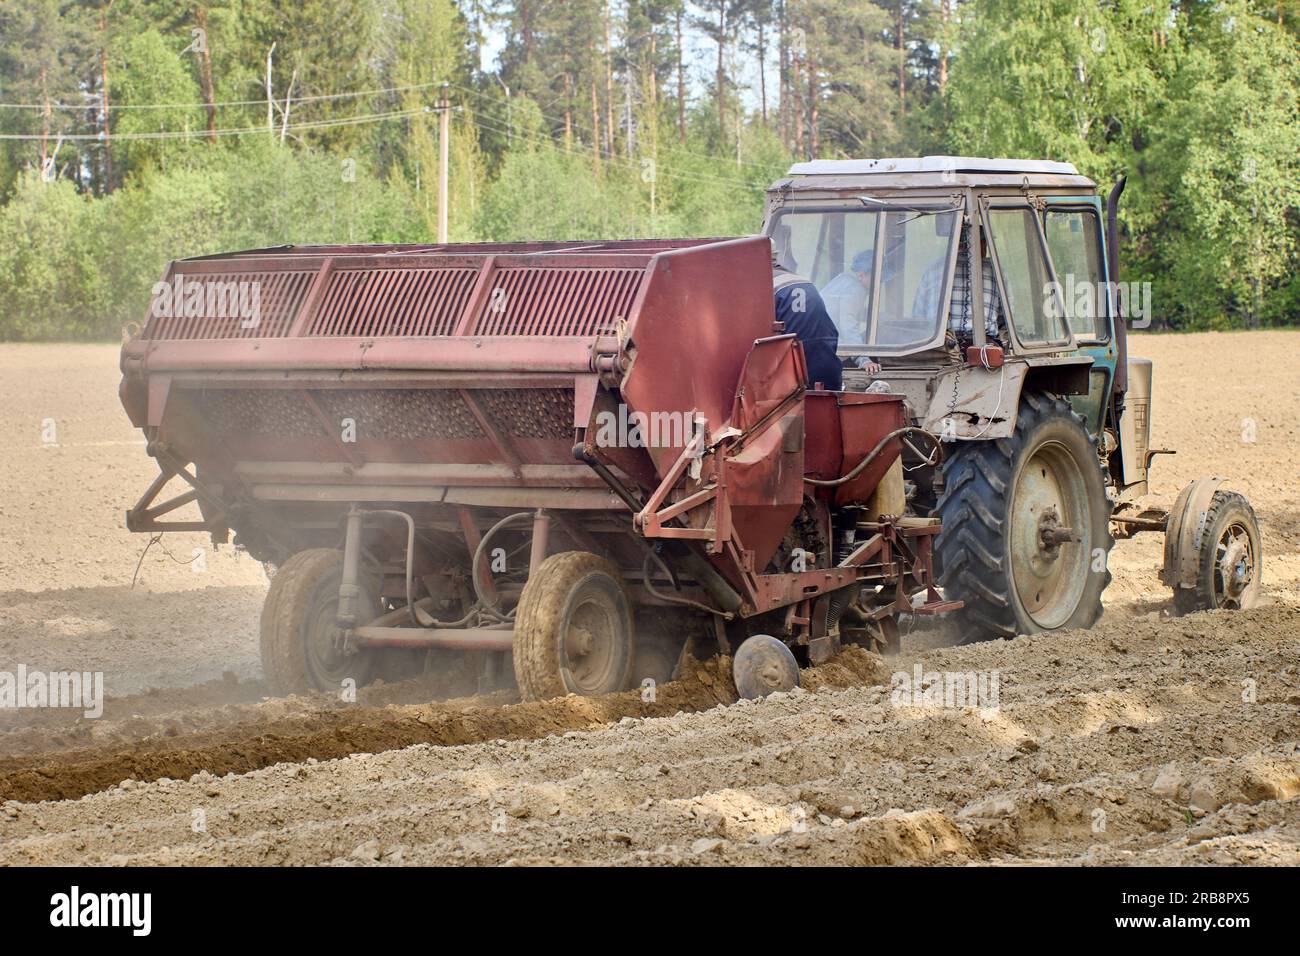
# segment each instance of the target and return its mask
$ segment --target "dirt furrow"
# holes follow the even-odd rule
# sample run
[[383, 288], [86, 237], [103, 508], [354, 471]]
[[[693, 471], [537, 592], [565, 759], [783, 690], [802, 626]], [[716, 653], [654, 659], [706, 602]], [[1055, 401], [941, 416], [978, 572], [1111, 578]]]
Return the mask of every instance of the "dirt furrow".
[[[77, 801], [12, 807], [0, 830], [12, 860], [193, 863], [522, 862], [563, 858], [609, 862], [999, 862], [1022, 859], [1128, 862], [1163, 854], [1196, 858], [1209, 838], [1220, 855], [1251, 851], [1282, 859], [1300, 816], [1292, 799], [1300, 789], [1300, 713], [1293, 656], [1288, 647], [1300, 610], [1281, 605], [1244, 613], [1249, 654], [1207, 644], [1223, 616], [1199, 615], [1182, 622], [1195, 666], [1173, 663], [1163, 622], [1120, 622], [1084, 632], [928, 652], [886, 663], [904, 673], [914, 663], [942, 672], [997, 669], [1009, 676], [997, 711], [897, 706], [889, 682], [791, 695], [650, 719], [618, 712], [627, 695], [602, 700], [607, 709], [578, 711], [587, 725], [541, 740], [504, 738], [460, 746], [418, 746], [337, 760], [272, 766], [249, 774], [127, 784]], [[523, 715], [542, 705], [518, 705], [496, 713]], [[594, 702], [570, 699], [548, 705], [566, 710]], [[1111, 657], [1125, 662], [1123, 674], [1106, 670]], [[1254, 681], [1254, 700], [1243, 700], [1243, 681]], [[205, 831], [192, 832], [195, 811], [202, 811]], [[1053, 673], [1068, 662], [1071, 681]]]

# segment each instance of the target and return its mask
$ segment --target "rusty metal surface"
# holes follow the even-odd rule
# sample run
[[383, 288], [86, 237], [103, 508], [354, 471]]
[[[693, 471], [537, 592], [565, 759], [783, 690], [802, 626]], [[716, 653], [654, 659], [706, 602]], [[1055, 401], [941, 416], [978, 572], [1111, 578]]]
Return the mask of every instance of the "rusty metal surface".
[[[750, 342], [772, 330], [772, 305], [765, 239], [712, 242], [697, 240], [576, 244], [477, 245], [460, 247], [317, 247], [265, 250], [174, 263], [167, 277], [224, 282], [271, 277], [278, 292], [264, 300], [257, 327], [245, 330], [186, 320], [155, 322], [123, 347], [123, 400], [137, 425], [155, 427], [190, 459], [221, 467], [221, 460], [428, 461], [520, 465], [568, 462], [576, 430], [588, 425], [597, 394], [594, 372], [601, 354], [640, 356], [645, 370], [625, 398], [631, 407], [682, 412], [704, 407], [718, 424], [730, 409], [736, 376]], [[356, 448], [342, 447], [332, 431], [345, 419], [356, 432]], [[402, 388], [382, 388], [383, 374], [402, 378]], [[348, 375], [370, 376], [364, 387], [348, 387]], [[705, 329], [716, 341], [700, 342]]]
[[631, 317], [633, 303], [645, 277], [644, 268], [616, 268], [602, 267], [562, 268], [526, 266], [498, 269], [490, 284], [490, 292], [478, 306], [470, 328], [473, 335], [590, 336], [611, 332]]
[[154, 316], [154, 300], [150, 304], [141, 338], [162, 340], [221, 339], [255, 339], [281, 336], [287, 333], [309, 290], [315, 271], [291, 269], [215, 273], [169, 269], [168, 283], [196, 281], [225, 284], [256, 283], [259, 291], [259, 316], [255, 324], [226, 308], [209, 311], [206, 294], [202, 308], [195, 314], [188, 314], [183, 300], [167, 314]]
[[791, 396], [803, 388], [806, 377], [801, 351], [791, 337], [760, 340], [747, 357], [736, 395], [730, 425], [742, 433], [727, 457], [725, 471], [727, 524], [754, 555], [755, 565], [766, 566], [802, 505], [804, 494], [803, 478], [807, 471], [806, 446], [806, 403], [812, 392], [791, 400]]
[[483, 627], [471, 628], [441, 628], [419, 629], [413, 627], [369, 626], [355, 627], [352, 632], [356, 645], [363, 647], [416, 648], [423, 649], [439, 648], [443, 649], [488, 652], [508, 652], [512, 649], [513, 629]]
[[[809, 438], [804, 471], [809, 477], [830, 481], [850, 471], [890, 432], [907, 424], [907, 415], [903, 397], [892, 393], [812, 393], [807, 396], [807, 431]], [[875, 459], [857, 477], [835, 489], [835, 500], [838, 505], [866, 501], [902, 452], [902, 444], [899, 438], [889, 442]]]
[[[625, 400], [631, 407], [704, 417], [712, 430], [718, 429], [731, 415], [742, 368], [755, 341], [773, 335], [775, 318], [771, 280], [770, 242], [764, 238], [756, 237], [711, 245], [706, 256], [694, 250], [679, 250], [659, 255], [639, 307], [630, 321], [631, 365], [620, 387]], [[661, 473], [685, 445], [679, 440], [649, 451]]]
[[158, 301], [152, 299], [141, 336], [144, 341], [270, 339], [289, 337], [588, 336], [610, 331], [631, 318], [632, 308], [654, 257], [707, 245], [709, 240], [663, 240], [651, 242], [568, 244], [477, 244], [445, 247], [329, 246], [257, 251], [172, 263], [164, 277], [169, 298], [173, 283], [198, 283], [200, 290], [228, 284], [252, 283], [260, 290], [260, 312], [255, 321], [233, 316], [187, 315], [181, 299], [179, 316], [154, 316]]
[[452, 334], [479, 272], [472, 268], [429, 268], [334, 269], [329, 275], [317, 310], [307, 321], [305, 334], [315, 336], [435, 336]]

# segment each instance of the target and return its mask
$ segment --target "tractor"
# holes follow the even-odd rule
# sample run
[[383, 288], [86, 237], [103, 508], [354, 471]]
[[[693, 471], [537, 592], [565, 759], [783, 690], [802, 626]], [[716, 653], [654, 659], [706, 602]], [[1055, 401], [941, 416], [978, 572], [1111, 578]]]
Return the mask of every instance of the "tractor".
[[1125, 182], [1121, 177], [1103, 203], [1094, 182], [1063, 162], [937, 156], [911, 159], [825, 160], [798, 163], [768, 190], [764, 225], [776, 263], [816, 284], [837, 327], [846, 390], [904, 395], [909, 423], [941, 437], [943, 460], [907, 441], [900, 461], [910, 513], [942, 519], [933, 559], [945, 599], [962, 603], [953, 618], [964, 641], [1091, 626], [1101, 615], [1112, 541], [1149, 531], [1166, 533], [1162, 579], [1173, 591], [1176, 612], [1248, 607], [1258, 599], [1261, 583], [1260, 532], [1252, 508], [1241, 495], [1222, 489], [1220, 477], [1199, 478], [1183, 489], [1171, 511], [1141, 507], [1154, 457], [1169, 451], [1149, 446], [1153, 363], [1128, 354], [1128, 324], [1143, 325], [1150, 299], [1119, 281], [1117, 213]]

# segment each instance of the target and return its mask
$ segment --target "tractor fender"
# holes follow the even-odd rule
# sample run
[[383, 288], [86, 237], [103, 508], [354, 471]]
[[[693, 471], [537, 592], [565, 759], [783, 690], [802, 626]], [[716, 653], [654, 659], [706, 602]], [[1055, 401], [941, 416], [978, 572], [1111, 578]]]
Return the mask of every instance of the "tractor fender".
[[1061, 396], [1087, 394], [1089, 390], [1089, 370], [1094, 360], [1090, 355], [1070, 356], [1033, 356], [1009, 358], [999, 367], [988, 368], [978, 365], [963, 365], [947, 369], [934, 380], [929, 406], [924, 419], [924, 427], [945, 440], [992, 440], [1009, 437], [1015, 430], [1021, 394], [1027, 383], [1032, 390], [1050, 392]]
[[1167, 519], [1164, 546], [1164, 560], [1160, 575], [1161, 582], [1172, 588], [1195, 587], [1199, 564], [1198, 546], [1215, 492], [1225, 479], [1215, 476], [1202, 476], [1192, 481], [1182, 489]]
[[1008, 361], [999, 368], [988, 369], [978, 366], [959, 366], [948, 370], [935, 379], [929, 406], [923, 420], [923, 427], [944, 440], [992, 440], [1011, 436], [1015, 427], [1021, 392], [1028, 370], [1027, 363]]

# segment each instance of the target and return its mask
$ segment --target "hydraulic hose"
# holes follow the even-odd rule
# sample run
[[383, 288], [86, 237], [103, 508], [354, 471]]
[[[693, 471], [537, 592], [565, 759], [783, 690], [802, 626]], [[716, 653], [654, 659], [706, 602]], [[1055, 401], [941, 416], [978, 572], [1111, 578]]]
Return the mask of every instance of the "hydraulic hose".
[[523, 519], [532, 520], [534, 516], [533, 512], [517, 512], [499, 520], [482, 536], [473, 556], [471, 568], [471, 579], [474, 591], [480, 610], [502, 622], [513, 621], [514, 611], [507, 614], [486, 598], [484, 585], [480, 580], [479, 569], [488, 543], [495, 534], [508, 525]]
[[726, 620], [732, 620], [736, 616], [733, 612], [714, 608], [691, 599], [678, 597], [666, 594], [657, 590], [651, 582], [650, 571], [650, 563], [652, 559], [657, 562], [671, 580], [672, 574], [659, 556], [652, 550], [648, 550], [642, 567], [643, 583], [647, 591], [654, 597], [665, 602], [692, 607], [720, 617]]
[[394, 509], [372, 509], [362, 513], [368, 515], [385, 515], [399, 517], [405, 521], [407, 528], [407, 538], [405, 572], [406, 609], [413, 626], [427, 628], [453, 628], [464, 627], [476, 615], [478, 608], [473, 608], [463, 617], [455, 621], [447, 622], [439, 621], [423, 612], [421, 605], [427, 601], [431, 607], [432, 601], [426, 598], [418, 602], [414, 600], [413, 569], [415, 526], [413, 518], [405, 512]]
[[877, 444], [854, 468], [840, 478], [825, 480], [805, 477], [804, 482], [819, 487], [837, 487], [853, 480], [865, 470], [879, 455], [890, 441], [903, 435], [910, 434], [923, 435], [934, 444], [934, 453], [933, 460], [927, 460], [926, 464], [933, 465], [938, 463], [942, 456], [942, 447], [938, 438], [930, 432], [918, 427], [908, 426], [892, 431], [882, 438]]

